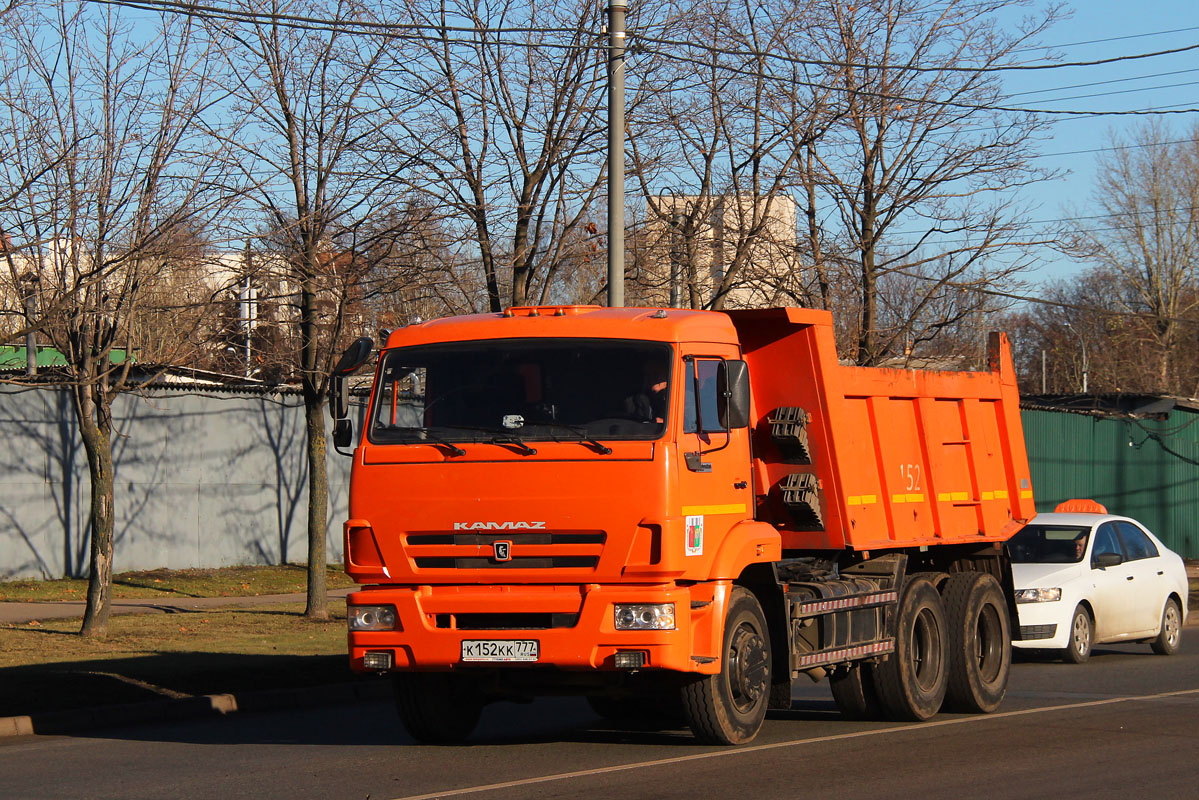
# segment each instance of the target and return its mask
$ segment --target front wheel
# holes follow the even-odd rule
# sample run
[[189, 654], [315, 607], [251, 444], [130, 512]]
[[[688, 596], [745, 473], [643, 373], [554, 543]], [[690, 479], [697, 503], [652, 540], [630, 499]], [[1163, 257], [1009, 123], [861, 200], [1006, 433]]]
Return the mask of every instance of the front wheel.
[[397, 711], [407, 732], [421, 744], [455, 744], [463, 741], [475, 730], [485, 701], [459, 675], [448, 673], [396, 673], [393, 684]]
[[721, 671], [715, 675], [697, 677], [682, 687], [684, 713], [691, 730], [700, 741], [712, 744], [743, 744], [755, 738], [762, 724], [769, 704], [771, 681], [771, 651], [769, 631], [761, 606], [751, 592], [740, 586], [733, 588], [725, 623]]
[[1092, 647], [1093, 627], [1091, 617], [1085, 608], [1080, 605], [1074, 611], [1070, 625], [1070, 637], [1066, 648], [1063, 653], [1063, 659], [1070, 663], [1079, 664], [1086, 662], [1090, 656]]
[[1181, 623], [1182, 617], [1178, 602], [1171, 597], [1167, 602], [1163, 611], [1160, 633], [1151, 645], [1154, 652], [1161, 655], [1173, 655], [1179, 652], [1181, 636]]

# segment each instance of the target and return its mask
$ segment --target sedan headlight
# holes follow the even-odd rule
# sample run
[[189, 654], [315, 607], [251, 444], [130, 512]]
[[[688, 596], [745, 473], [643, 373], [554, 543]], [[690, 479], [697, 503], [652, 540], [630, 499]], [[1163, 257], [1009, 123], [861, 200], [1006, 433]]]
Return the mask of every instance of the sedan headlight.
[[395, 607], [387, 605], [352, 605], [347, 607], [347, 616], [349, 631], [375, 631], [396, 630], [397, 616]]
[[1017, 603], [1034, 603], [1059, 601], [1061, 598], [1061, 588], [1027, 588], [1015, 590], [1015, 599]]
[[615, 629], [620, 630], [675, 630], [675, 603], [665, 603], [663, 604], [615, 604]]

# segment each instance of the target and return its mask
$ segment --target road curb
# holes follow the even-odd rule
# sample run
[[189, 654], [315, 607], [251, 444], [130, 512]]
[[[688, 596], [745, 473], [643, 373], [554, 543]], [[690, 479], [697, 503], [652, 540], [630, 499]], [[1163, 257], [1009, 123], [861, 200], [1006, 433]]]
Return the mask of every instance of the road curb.
[[392, 694], [389, 681], [367, 679], [355, 682], [307, 687], [205, 695], [186, 698], [66, 710], [19, 716], [0, 717], [0, 738], [35, 735], [59, 735], [115, 726], [177, 721], [228, 715], [239, 712], [277, 711], [331, 705], [389, 700]]

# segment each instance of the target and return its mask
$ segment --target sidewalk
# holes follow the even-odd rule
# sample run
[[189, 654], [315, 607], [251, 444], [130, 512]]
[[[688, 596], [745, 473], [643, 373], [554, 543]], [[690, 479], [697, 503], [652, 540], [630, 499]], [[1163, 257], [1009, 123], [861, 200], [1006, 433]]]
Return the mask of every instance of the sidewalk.
[[[271, 595], [212, 597], [188, 597], [121, 599], [112, 601], [112, 614], [163, 613], [186, 613], [215, 608], [256, 606], [306, 601], [306, 593], [292, 593]], [[0, 624], [22, 624], [35, 620], [82, 618], [85, 608], [84, 601], [34, 602], [0, 601]], [[329, 599], [342, 599], [354, 589], [344, 588], [327, 591]]]

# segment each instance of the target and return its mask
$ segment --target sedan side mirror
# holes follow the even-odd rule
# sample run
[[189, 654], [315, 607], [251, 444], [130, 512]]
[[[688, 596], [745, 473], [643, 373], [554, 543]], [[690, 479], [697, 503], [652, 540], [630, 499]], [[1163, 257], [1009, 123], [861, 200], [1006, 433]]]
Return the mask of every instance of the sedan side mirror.
[[1116, 553], [1101, 553], [1096, 556], [1094, 560], [1094, 566], [1102, 569], [1119, 565], [1124, 561], [1123, 556]]

